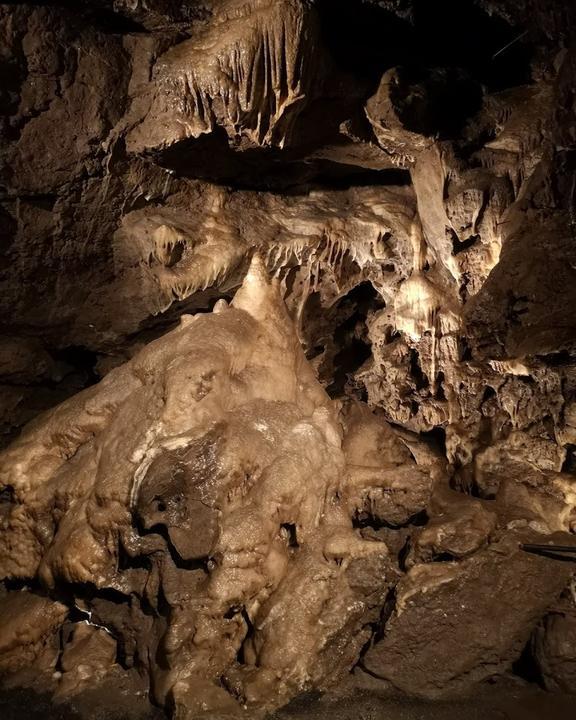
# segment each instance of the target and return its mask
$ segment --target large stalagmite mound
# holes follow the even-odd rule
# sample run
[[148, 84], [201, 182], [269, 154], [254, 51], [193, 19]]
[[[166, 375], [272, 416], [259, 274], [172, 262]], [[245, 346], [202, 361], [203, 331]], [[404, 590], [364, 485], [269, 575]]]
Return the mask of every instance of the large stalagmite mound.
[[[256, 255], [231, 306], [220, 300], [210, 315], [182, 316], [180, 326], [155, 341], [100, 382], [37, 419], [0, 457], [5, 498], [0, 536], [2, 577], [38, 581], [19, 603], [10, 592], [0, 602], [6, 620], [0, 653], [3, 670], [17, 674], [36, 662], [39, 671], [60, 666], [60, 694], [74, 693], [113, 669], [120, 647], [126, 663], [147, 674], [153, 700], [173, 709], [176, 717], [193, 717], [205, 711], [232, 713], [281, 704], [300, 691], [330, 687], [352, 669], [367, 646], [389, 593], [396, 584], [396, 606], [383, 638], [368, 649], [364, 662], [369, 671], [417, 694], [432, 695], [485, 677], [509, 664], [527, 641], [532, 627], [568, 583], [570, 568], [521, 553], [518, 542], [538, 536], [526, 525], [512, 531], [505, 504], [490, 509], [449, 489], [444, 461], [414, 435], [397, 433], [359, 404], [351, 404], [339, 419], [339, 405], [325, 394], [306, 359], [280, 295], [280, 283], [269, 281], [262, 260]], [[399, 564], [407, 527], [428, 511], [431, 524], [413, 534], [411, 556]], [[86, 623], [59, 643], [56, 638], [69, 610]], [[462, 563], [436, 564], [429, 562], [447, 553]], [[520, 583], [527, 595], [519, 609], [515, 597]], [[437, 668], [438, 652], [453, 659]], [[569, 506], [557, 501], [558, 517]], [[410, 571], [400, 580], [403, 563]]]
[[[46, 594], [62, 598], [91, 617], [93, 629], [108, 643], [107, 631], [149, 675], [156, 701], [173, 704], [178, 714], [245, 703], [277, 704], [299, 690], [329, 683], [351, 668], [371, 633], [367, 631], [397, 574], [385, 543], [360, 538], [351, 525], [366, 496], [414, 484], [416, 497], [399, 503], [403, 520], [430, 497], [432, 477], [429, 468], [419, 469], [407, 450], [396, 462], [346, 471], [337, 409], [318, 383], [303, 354], [276, 285], [269, 284], [261, 261], [256, 257], [230, 308], [222, 300], [212, 315], [183, 316], [180, 327], [150, 345], [126, 365], [111, 372], [101, 384], [74, 397], [33, 424], [2, 456], [2, 482], [12, 495], [2, 522], [2, 575], [17, 578], [38, 577]], [[9, 595], [5, 606], [15, 622], [37, 626], [7, 643], [7, 667], [26, 665], [38, 650], [39, 637], [55, 632], [54, 615], [62, 619], [62, 602], [44, 602], [51, 611], [39, 619], [35, 604], [12, 608]], [[61, 678], [64, 685], [77, 683], [73, 667]], [[118, 607], [105, 601], [111, 590], [120, 598]], [[395, 504], [388, 502], [382, 512], [393, 517]], [[87, 589], [95, 590], [90, 602], [84, 598]]]
[[518, 0], [340, 0], [84, 0], [0, 5], [0, 254], [0, 676], [5, 687], [34, 687], [60, 700], [146, 697], [176, 718], [258, 716], [314, 691], [332, 698], [357, 686], [430, 700], [473, 692], [487, 682], [536, 683], [554, 693], [576, 692], [575, 564], [521, 549], [524, 543], [576, 545], [576, 184], [575, 10], [571, 3]]

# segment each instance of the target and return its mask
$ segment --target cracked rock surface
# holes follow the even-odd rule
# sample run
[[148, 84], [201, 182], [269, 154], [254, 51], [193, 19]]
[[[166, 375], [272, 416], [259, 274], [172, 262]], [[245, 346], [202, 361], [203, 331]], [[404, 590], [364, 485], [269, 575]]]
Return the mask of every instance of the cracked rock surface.
[[76, 5], [49, 2], [0, 5], [0, 543], [0, 676], [6, 688], [35, 688], [64, 703], [115, 693], [148, 700], [178, 720], [290, 713], [291, 703], [323, 693], [324, 711], [341, 692], [401, 693], [417, 702], [483, 692], [486, 683], [530, 683], [556, 695], [576, 692], [575, 564], [522, 550], [522, 543], [576, 547], [576, 97], [575, 11], [570, 3], [400, 0], [84, 0]]

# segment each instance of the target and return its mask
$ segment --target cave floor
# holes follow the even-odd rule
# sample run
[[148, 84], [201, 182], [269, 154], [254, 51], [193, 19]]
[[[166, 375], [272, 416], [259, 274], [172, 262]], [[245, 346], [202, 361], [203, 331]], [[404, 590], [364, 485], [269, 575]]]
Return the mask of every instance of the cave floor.
[[[336, 698], [316, 695], [303, 695], [270, 716], [265, 720], [562, 720], [574, 717], [576, 696], [547, 693], [533, 686], [499, 684], [482, 686], [476, 694], [458, 699], [430, 702], [385, 695], [366, 689], [347, 692]], [[48, 693], [37, 693], [30, 689], [16, 689], [0, 691], [0, 720], [165, 720], [166, 716], [163, 711], [150, 705], [142, 693], [135, 694], [129, 687], [117, 685], [87, 691], [64, 703], [54, 703]], [[220, 715], [206, 716], [205, 720], [224, 720]]]
[[532, 689], [519, 688], [512, 690], [489, 690], [476, 696], [451, 701], [426, 702], [412, 699], [383, 697], [371, 692], [362, 692], [334, 701], [316, 700], [306, 705], [302, 702], [294, 703], [273, 716], [273, 720], [560, 720], [574, 717], [576, 696], [555, 695]]

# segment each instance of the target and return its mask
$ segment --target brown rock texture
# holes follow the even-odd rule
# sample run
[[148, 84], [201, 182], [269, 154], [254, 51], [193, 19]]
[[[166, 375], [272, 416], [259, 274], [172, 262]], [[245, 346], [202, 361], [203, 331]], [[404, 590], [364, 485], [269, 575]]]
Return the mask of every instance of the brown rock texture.
[[421, 698], [449, 697], [511, 672], [555, 692], [575, 692], [574, 563], [547, 553], [527, 553], [521, 544], [576, 546], [576, 95], [575, 10], [570, 3], [400, 0], [86, 0], [0, 5], [0, 673], [7, 686], [37, 685], [61, 700], [128, 678], [126, 687], [146, 686], [150, 699], [178, 719], [263, 714], [305, 691], [333, 692], [356, 677]]
[[559, 597], [572, 571], [563, 564], [554, 564], [544, 558], [533, 558], [518, 548], [517, 538], [513, 535], [493, 544], [487, 549], [462, 562], [429, 563], [414, 565], [396, 588], [396, 609], [386, 625], [384, 638], [370, 649], [363, 660], [366, 669], [377, 676], [387, 679], [406, 692], [427, 697], [434, 697], [497, 674], [508, 667], [521, 654], [536, 620]]
[[574, 586], [571, 590], [543, 621], [535, 631], [532, 638], [532, 649], [541, 678], [546, 689], [555, 692], [562, 691], [573, 694], [576, 686], [576, 668], [574, 647], [576, 642], [576, 614], [574, 610]]

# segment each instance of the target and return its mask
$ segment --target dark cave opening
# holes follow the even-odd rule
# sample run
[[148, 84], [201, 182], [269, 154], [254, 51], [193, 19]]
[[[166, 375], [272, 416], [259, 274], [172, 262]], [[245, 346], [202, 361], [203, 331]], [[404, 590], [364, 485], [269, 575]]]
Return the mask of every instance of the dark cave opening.
[[[363, 166], [360, 160], [349, 159], [345, 156], [338, 162], [339, 149], [344, 150], [352, 144], [343, 142], [338, 133], [338, 125], [346, 117], [335, 115], [334, 126], [331, 131], [322, 117], [321, 124], [325, 131], [321, 141], [313, 142], [308, 138], [300, 145], [283, 149], [272, 147], [247, 148], [241, 151], [233, 149], [225, 132], [218, 129], [199, 138], [183, 140], [165, 149], [151, 154], [154, 161], [179, 177], [204, 179], [215, 183], [232, 184], [236, 190], [259, 190], [286, 195], [301, 195], [317, 189], [344, 189], [352, 187], [372, 186], [406, 185], [410, 183], [409, 170], [392, 167], [372, 168]], [[335, 159], [315, 157], [314, 153], [325, 144], [331, 146]], [[304, 111], [301, 121], [305, 123], [306, 115]]]
[[424, 390], [430, 386], [428, 377], [422, 369], [419, 359], [419, 352], [414, 348], [410, 348], [410, 373], [415, 382], [416, 391]]
[[346, 318], [334, 327], [332, 336], [334, 345], [337, 350], [333, 360], [332, 380], [326, 389], [331, 398], [344, 395], [347, 384], [354, 372], [360, 368], [371, 355], [371, 344], [367, 336], [366, 320], [369, 314], [385, 306], [384, 302], [370, 281], [365, 281], [354, 288], [342, 298], [338, 302], [335, 307], [337, 317], [340, 312]]
[[480, 238], [480, 236], [476, 234], [468, 237], [463, 240], [461, 240], [455, 232], [451, 230], [452, 243], [453, 249], [453, 254], [456, 255], [467, 250], [474, 245]]
[[96, 365], [98, 361], [99, 355], [85, 346], [73, 345], [63, 348], [54, 350], [52, 354], [57, 362], [63, 363], [65, 368], [69, 368], [68, 372], [72, 372], [78, 375], [84, 387], [87, 387], [98, 382], [100, 377], [96, 369]]
[[284, 531], [287, 541], [288, 547], [295, 549], [300, 547], [297, 536], [297, 528], [295, 523], [282, 523], [280, 528]]
[[576, 475], [576, 445], [574, 444], [568, 443], [565, 447], [566, 456], [562, 464], [561, 472]]
[[519, 657], [514, 662], [512, 666], [512, 672], [517, 676], [527, 682], [537, 685], [542, 685], [542, 676], [534, 657], [532, 641], [531, 639], [524, 647]]
[[360, 338], [356, 337], [349, 338], [343, 341], [343, 336], [348, 335], [350, 327], [355, 327], [360, 317], [355, 317], [350, 320], [347, 327], [345, 325], [338, 328], [336, 339], [344, 342], [344, 346], [337, 354], [335, 358], [335, 363], [334, 380], [327, 388], [328, 394], [332, 397], [337, 397], [343, 394], [346, 383], [350, 375], [356, 370], [371, 356], [370, 345], [365, 341]]
[[424, 510], [416, 513], [405, 521], [399, 524], [392, 523], [383, 518], [374, 515], [367, 511], [359, 511], [353, 518], [353, 527], [357, 529], [362, 529], [369, 528], [377, 531], [384, 528], [392, 530], [399, 530], [405, 528], [416, 528], [425, 527], [429, 521], [428, 513]]
[[[385, 4], [363, 0], [321, 0], [318, 4], [325, 41], [341, 69], [368, 80], [374, 90], [383, 70], [396, 65], [412, 68], [431, 68], [435, 67], [460, 68], [469, 72], [471, 77], [490, 91], [501, 90], [530, 82], [533, 50], [526, 36], [516, 41], [525, 29], [512, 26], [496, 14], [489, 14], [472, 0], [430, 2], [426, 0], [412, 0], [403, 14], [387, 9]], [[514, 43], [498, 54], [509, 43]]]
[[429, 136], [435, 136], [441, 139], [457, 136], [469, 118], [476, 114], [481, 107], [482, 101], [482, 92], [479, 84], [460, 68], [425, 68], [401, 67], [397, 74], [399, 81], [392, 89], [391, 96], [403, 125], [410, 131]]
[[0, 489], [0, 520], [9, 517], [13, 507], [16, 503], [16, 499], [14, 489], [11, 485], [6, 485]]
[[527, 30], [510, 25], [496, 14], [489, 14], [472, 1], [431, 3], [427, 0], [412, 0], [403, 14], [396, 5], [390, 10], [385, 4], [361, 0], [338, 2], [320, 0], [318, 6], [324, 40], [340, 71], [351, 73], [364, 91], [366, 98], [375, 91], [383, 72], [395, 66], [401, 79], [392, 96], [399, 116], [407, 129], [424, 135], [445, 138], [457, 136], [469, 118], [473, 117], [481, 107], [483, 92], [495, 92], [531, 82], [531, 61], [534, 53]]
[[445, 456], [446, 454], [446, 431], [444, 427], [440, 426], [436, 426], [430, 430], [421, 432], [420, 437], [428, 443], [440, 453]]
[[246, 625], [247, 631], [237, 655], [237, 662], [241, 665], [248, 664], [246, 656], [246, 647], [252, 640], [255, 634], [255, 627], [245, 607], [240, 608], [240, 614]]
[[124, 344], [128, 346], [134, 343], [143, 342], [148, 342], [162, 336], [179, 325], [181, 316], [189, 314], [193, 315], [200, 313], [211, 313], [218, 300], [223, 300], [228, 303], [232, 300], [239, 281], [237, 283], [233, 282], [231, 287], [225, 290], [216, 286], [212, 286], [194, 293], [186, 299], [174, 301], [167, 310], [149, 317], [141, 322], [138, 330], [124, 338]]

